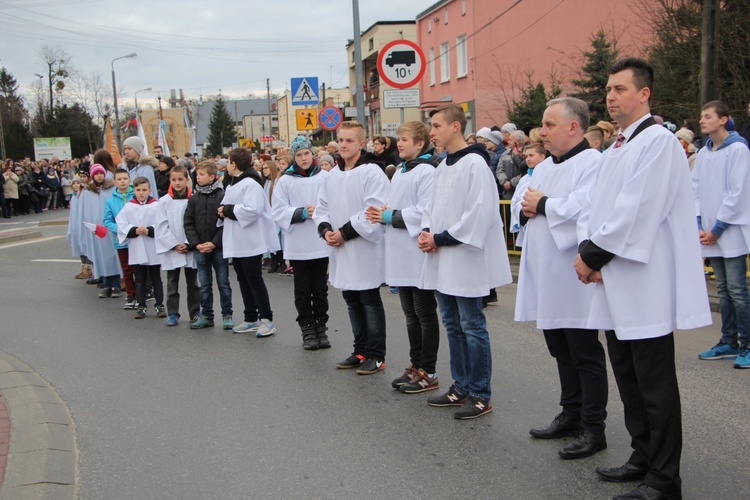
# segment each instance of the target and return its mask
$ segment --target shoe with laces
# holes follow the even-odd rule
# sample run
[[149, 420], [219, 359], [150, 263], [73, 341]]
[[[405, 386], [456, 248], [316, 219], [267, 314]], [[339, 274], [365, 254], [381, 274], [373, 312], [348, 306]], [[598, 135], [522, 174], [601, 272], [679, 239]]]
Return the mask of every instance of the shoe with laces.
[[237, 325], [232, 328], [232, 332], [236, 334], [242, 334], [251, 332], [256, 331], [260, 326], [260, 321], [248, 322], [244, 321]]
[[213, 327], [214, 323], [213, 318], [207, 318], [201, 315], [199, 315], [194, 322], [191, 323], [191, 329], [200, 329], [204, 328]]
[[118, 287], [113, 287], [111, 290], [111, 295], [109, 295], [113, 298], [117, 298], [121, 297], [121, 289]]
[[106, 288], [97, 296], [100, 298], [110, 298], [112, 295], [112, 289], [110, 288]]
[[166, 323], [166, 326], [176, 326], [178, 323], [179, 315], [177, 314], [170, 314]]
[[400, 392], [407, 394], [415, 394], [438, 389], [439, 387], [439, 383], [437, 375], [430, 377], [423, 369], [419, 369], [416, 375], [411, 380], [409, 383], [403, 385], [399, 388]]
[[368, 359], [362, 354], [352, 353], [349, 357], [344, 360], [337, 363], [336, 366], [339, 369], [349, 369], [358, 367]]
[[267, 319], [261, 319], [259, 327], [256, 330], [256, 337], [260, 338], [263, 337], [267, 337], [272, 335], [276, 332], [276, 328], [273, 323], [273, 322]]
[[454, 413], [454, 418], [462, 420], [474, 419], [489, 413], [493, 410], [490, 400], [469, 395], [464, 402], [461, 408]]
[[447, 392], [439, 396], [431, 397], [427, 399], [428, 405], [436, 407], [462, 406], [467, 399], [467, 395], [462, 394], [456, 390], [454, 386], [451, 386]]
[[162, 305], [156, 305], [155, 307], [156, 317], [159, 318], [163, 318], [167, 317], [167, 313], [165, 307]]
[[385, 360], [378, 360], [373, 357], [369, 358], [357, 368], [356, 373], [360, 375], [370, 375], [384, 370], [386, 366]]
[[132, 310], [136, 308], [137, 304], [135, 297], [130, 296], [126, 298], [126, 301], [123, 307], [124, 310]]
[[706, 360], [714, 360], [728, 358], [733, 358], [739, 355], [740, 351], [739, 347], [734, 347], [720, 340], [716, 345], [698, 355], [699, 359]]
[[136, 312], [135, 319], [142, 319], [146, 317], [146, 311], [147, 311], [145, 306], [139, 306], [136, 308]]
[[288, 267], [281, 272], [280, 273], [281, 276], [293, 276], [293, 269], [292, 267]]
[[233, 319], [231, 315], [226, 315], [222, 317], [222, 324], [223, 330], [232, 330], [234, 327], [234, 323]]
[[739, 355], [735, 359], [733, 364], [734, 368], [743, 369], [750, 368], [750, 345], [743, 345], [740, 349]]
[[405, 369], [402, 375], [392, 381], [391, 384], [394, 389], [398, 389], [402, 386], [409, 383], [417, 374], [418, 370], [411, 365]]

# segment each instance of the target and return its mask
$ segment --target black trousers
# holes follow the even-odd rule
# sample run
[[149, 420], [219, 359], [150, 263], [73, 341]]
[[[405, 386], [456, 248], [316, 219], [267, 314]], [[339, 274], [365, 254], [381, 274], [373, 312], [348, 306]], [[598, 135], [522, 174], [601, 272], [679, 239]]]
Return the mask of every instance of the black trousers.
[[668, 495], [681, 495], [680, 461], [682, 444], [681, 404], [675, 366], [674, 333], [651, 339], [624, 341], [618, 340], [614, 331], [606, 331], [606, 337], [609, 356], [624, 409], [625, 425], [631, 437], [632, 454], [628, 462], [648, 470], [644, 483]]
[[293, 275], [294, 283], [294, 294], [295, 306], [298, 314], [296, 321], [301, 325], [316, 321], [321, 324], [326, 324], [328, 320], [328, 311], [329, 307], [328, 300], [327, 273], [329, 259], [325, 257], [320, 259], [302, 260], [290, 260], [290, 264], [294, 271]]
[[561, 387], [560, 405], [563, 409], [563, 414], [581, 418], [582, 427], [592, 432], [599, 433], [604, 432], [608, 397], [608, 384], [604, 349], [599, 340], [597, 330], [571, 329], [542, 330], [550, 354], [556, 359]]
[[155, 306], [163, 306], [164, 300], [164, 295], [162, 282], [160, 265], [134, 265], [135, 278], [136, 284], [136, 296], [138, 307], [146, 307], [146, 299], [149, 288], [148, 284], [149, 280], [153, 286], [153, 290], [155, 301]]
[[364, 290], [342, 290], [342, 295], [346, 303], [354, 336], [353, 353], [363, 354], [367, 358], [373, 357], [377, 360], [384, 361], [386, 352], [386, 318], [379, 288]]
[[179, 279], [182, 270], [184, 272], [187, 290], [187, 299], [189, 318], [195, 318], [200, 312], [200, 288], [198, 284], [198, 273], [197, 269], [185, 267], [167, 271], [167, 310], [168, 314], [179, 314], [179, 302], [180, 298], [179, 289]]
[[399, 296], [402, 308], [406, 318], [406, 326], [410, 349], [410, 359], [412, 366], [416, 369], [422, 368], [427, 374], [434, 374], [436, 370], [436, 364], [439, 345], [439, 322], [437, 312], [437, 304], [434, 291], [430, 290], [423, 290], [416, 287], [399, 287]]
[[258, 255], [250, 257], [233, 258], [232, 262], [237, 276], [244, 307], [243, 315], [243, 321], [251, 323], [263, 319], [273, 320], [273, 314], [271, 308], [269, 296], [262, 274], [262, 255]]

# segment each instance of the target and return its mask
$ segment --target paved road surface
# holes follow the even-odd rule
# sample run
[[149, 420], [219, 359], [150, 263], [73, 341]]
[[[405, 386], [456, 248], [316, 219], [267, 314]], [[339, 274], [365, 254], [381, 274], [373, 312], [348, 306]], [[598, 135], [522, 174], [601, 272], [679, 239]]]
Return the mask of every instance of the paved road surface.
[[[597, 465], [618, 466], [629, 456], [629, 441], [622, 422], [622, 408], [611, 376], [607, 450], [592, 458], [569, 462], [556, 457], [563, 441], [532, 441], [527, 429], [547, 422], [559, 411], [556, 369], [535, 327], [512, 322], [515, 284], [499, 290], [499, 304], [486, 310], [493, 344], [493, 414], [472, 422], [454, 421], [451, 410], [430, 408], [425, 404], [426, 395], [401, 395], [389, 385], [408, 363], [408, 349], [398, 297], [383, 289], [388, 325], [387, 372], [365, 377], [333, 367], [336, 361], [349, 355], [352, 341], [346, 309], [339, 291], [330, 290], [332, 350], [305, 352], [294, 320], [292, 278], [270, 275], [266, 276], [279, 333], [263, 340], [216, 330], [191, 331], [184, 320], [174, 329], [152, 316], [138, 322], [121, 309], [122, 299], [97, 299], [98, 290], [71, 278], [78, 270], [64, 239], [65, 227], [41, 227], [45, 239], [22, 244], [0, 245], [1, 315], [0, 348], [29, 364], [60, 391], [76, 422], [79, 453], [79, 494], [81, 498], [342, 498], [346, 497], [413, 498], [606, 498], [635, 486], [598, 482], [593, 471]], [[717, 326], [678, 334], [677, 359], [684, 412], [683, 478], [685, 499], [739, 498], [747, 495], [750, 403], [747, 388], [750, 371], [733, 370], [729, 361], [700, 362], [695, 354], [718, 340]], [[443, 390], [450, 385], [447, 345], [442, 342], [438, 365]], [[13, 219], [23, 224], [0, 224], [0, 231], [34, 226], [28, 222], [59, 217], [59, 213]], [[70, 259], [66, 262], [45, 262], [38, 259]], [[235, 285], [235, 306], [242, 304]]]

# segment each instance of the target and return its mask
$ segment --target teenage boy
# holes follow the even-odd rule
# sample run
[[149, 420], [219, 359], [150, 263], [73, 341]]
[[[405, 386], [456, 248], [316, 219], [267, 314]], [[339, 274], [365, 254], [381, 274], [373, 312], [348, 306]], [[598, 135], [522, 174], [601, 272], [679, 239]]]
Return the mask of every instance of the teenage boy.
[[492, 362], [490, 341], [482, 306], [488, 290], [512, 282], [506, 247], [503, 240], [503, 227], [498, 208], [499, 198], [492, 172], [487, 166], [488, 156], [485, 148], [480, 144], [467, 145], [464, 138], [467, 117], [459, 104], [442, 105], [431, 112], [431, 137], [436, 145], [445, 148], [447, 155], [437, 168], [434, 176], [432, 196], [422, 218], [422, 231], [418, 238], [418, 246], [426, 255], [419, 287], [425, 290], [434, 289], [449, 343], [451, 373], [455, 382], [445, 394], [427, 399], [431, 406], [460, 406], [453, 416], [458, 419], [473, 419], [491, 412], [491, 384]]
[[126, 301], [123, 308], [127, 310], [135, 309], [136, 305], [136, 290], [134, 269], [129, 264], [128, 249], [128, 245], [120, 243], [117, 236], [117, 228], [116, 217], [125, 205], [133, 199], [134, 195], [133, 187], [130, 184], [130, 177], [127, 170], [121, 168], [116, 170], [114, 175], [115, 191], [110, 198], [106, 201], [103, 218], [103, 222], [112, 236], [114, 246], [117, 251], [119, 261], [122, 269], [124, 282], [126, 291]]
[[380, 285], [385, 281], [384, 246], [384, 229], [382, 225], [369, 222], [365, 216], [366, 207], [386, 205], [389, 182], [383, 170], [369, 153], [362, 152], [365, 145], [365, 131], [363, 125], [355, 120], [342, 123], [338, 131], [338, 138], [341, 160], [329, 173], [320, 191], [314, 216], [314, 220], [319, 234], [332, 249], [330, 265], [330, 281], [333, 286], [340, 289], [347, 306], [354, 337], [353, 353], [335, 366], [340, 369], [356, 368], [356, 372], [361, 375], [373, 374], [385, 369], [386, 341], [386, 326], [384, 309], [380, 294]]
[[439, 388], [436, 365], [439, 342], [439, 324], [434, 290], [424, 290], [417, 287], [426, 255], [417, 248], [417, 239], [421, 230], [422, 216], [432, 194], [432, 182], [439, 160], [425, 151], [430, 143], [429, 128], [421, 122], [410, 120], [397, 129], [397, 148], [401, 161], [391, 181], [390, 191], [386, 205], [367, 207], [366, 214], [369, 222], [385, 224], [385, 259], [386, 281], [391, 287], [398, 287], [400, 302], [406, 318], [406, 327], [410, 349], [409, 353], [411, 364], [401, 376], [392, 381], [392, 387], [408, 394], [419, 393]]
[[715, 274], [720, 303], [722, 337], [715, 346], [699, 354], [700, 359], [708, 360], [734, 358], [734, 368], [750, 368], [750, 301], [746, 277], [747, 271], [746, 256], [750, 247], [750, 153], [744, 138], [735, 131], [727, 131], [728, 111], [726, 104], [720, 101], [712, 101], [703, 106], [700, 122], [702, 133], [709, 136], [706, 146], [698, 153], [692, 173], [692, 180], [697, 209], [699, 235], [703, 257], [708, 257]]
[[298, 314], [296, 319], [302, 332], [303, 348], [307, 350], [316, 350], [322, 348], [329, 348], [331, 344], [326, 334], [328, 317], [327, 277], [330, 249], [318, 235], [312, 217], [315, 213], [318, 195], [328, 173], [315, 164], [311, 142], [299, 135], [291, 144], [293, 163], [276, 182], [273, 191], [272, 213], [283, 234], [284, 247], [283, 259], [288, 259], [293, 270], [295, 306]]
[[159, 207], [156, 225], [155, 241], [157, 253], [160, 254], [162, 270], [167, 270], [167, 311], [168, 315], [167, 326], [176, 326], [180, 317], [179, 310], [179, 278], [183, 268], [187, 290], [187, 301], [189, 316], [192, 322], [196, 322], [200, 309], [200, 292], [193, 254], [189, 249], [184, 229], [184, 214], [192, 192], [189, 186], [189, 175], [187, 169], [182, 166], [174, 166], [170, 172], [170, 186], [166, 195], [159, 199]]
[[252, 154], [247, 148], [236, 148], [230, 153], [227, 168], [229, 179], [225, 194], [217, 213], [223, 220], [224, 226], [222, 244], [225, 258], [232, 258], [244, 305], [244, 321], [233, 328], [233, 333], [242, 333], [255, 332], [256, 337], [266, 337], [276, 333], [268, 292], [262, 276], [262, 255], [267, 252], [274, 253], [280, 249], [278, 234], [271, 214], [269, 201], [262, 188], [260, 176], [252, 167]]
[[155, 228], [158, 210], [158, 203], [151, 195], [151, 188], [148, 180], [142, 176], [133, 180], [134, 196], [122, 209], [115, 218], [118, 229], [118, 236], [120, 244], [128, 244], [129, 250], [129, 264], [134, 268], [136, 280], [136, 296], [137, 300], [136, 319], [143, 319], [146, 315], [146, 300], [148, 291], [147, 282], [151, 280], [155, 302], [155, 310], [157, 318], [163, 318], [167, 315], [163, 303], [163, 288], [160, 270], [160, 260], [157, 254], [154, 240]]
[[196, 186], [195, 191], [188, 201], [184, 217], [184, 228], [189, 248], [194, 251], [194, 257], [197, 267], [200, 284], [201, 313], [191, 325], [192, 330], [213, 326], [214, 321], [213, 300], [213, 285], [212, 268], [216, 275], [216, 281], [219, 290], [223, 330], [231, 330], [234, 326], [232, 304], [232, 294], [229, 278], [228, 261], [223, 257], [222, 248], [223, 225], [216, 225], [219, 219], [218, 212], [224, 193], [221, 181], [217, 177], [217, 169], [213, 161], [200, 162], [196, 170]]

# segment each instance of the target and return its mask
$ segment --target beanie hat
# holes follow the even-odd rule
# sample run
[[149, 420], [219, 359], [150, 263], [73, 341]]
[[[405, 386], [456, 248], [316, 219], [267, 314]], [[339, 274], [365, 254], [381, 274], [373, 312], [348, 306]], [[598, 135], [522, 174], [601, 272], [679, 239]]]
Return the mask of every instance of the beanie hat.
[[142, 154], [145, 147], [144, 143], [139, 137], [135, 136], [131, 136], [124, 140], [123, 145], [130, 147], [136, 151], [139, 155]]
[[96, 164], [92, 165], [89, 171], [90, 177], [92, 177], [93, 178], [95, 174], [100, 173], [106, 175], [106, 171], [104, 167], [100, 164]]
[[675, 136], [679, 139], [681, 139], [688, 143], [688, 144], [692, 144], [692, 143], [694, 139], [694, 134], [691, 130], [683, 128], [675, 132]]
[[501, 128], [501, 132], [509, 133], [513, 132], [517, 130], [517, 126], [515, 124], [511, 123], [505, 123]]
[[295, 156], [297, 152], [303, 149], [309, 149], [312, 153], [312, 146], [310, 142], [303, 136], [298, 136], [291, 142], [291, 150], [292, 156]]
[[476, 135], [482, 138], [491, 142], [496, 145], [498, 145], [502, 142], [503, 136], [502, 138], [502, 133], [494, 131], [486, 127], [484, 127], [478, 131]]
[[323, 155], [319, 160], [320, 162], [325, 161], [329, 162], [330, 165], [335, 166], [335, 163], [332, 155], [326, 154], [327, 155]]

